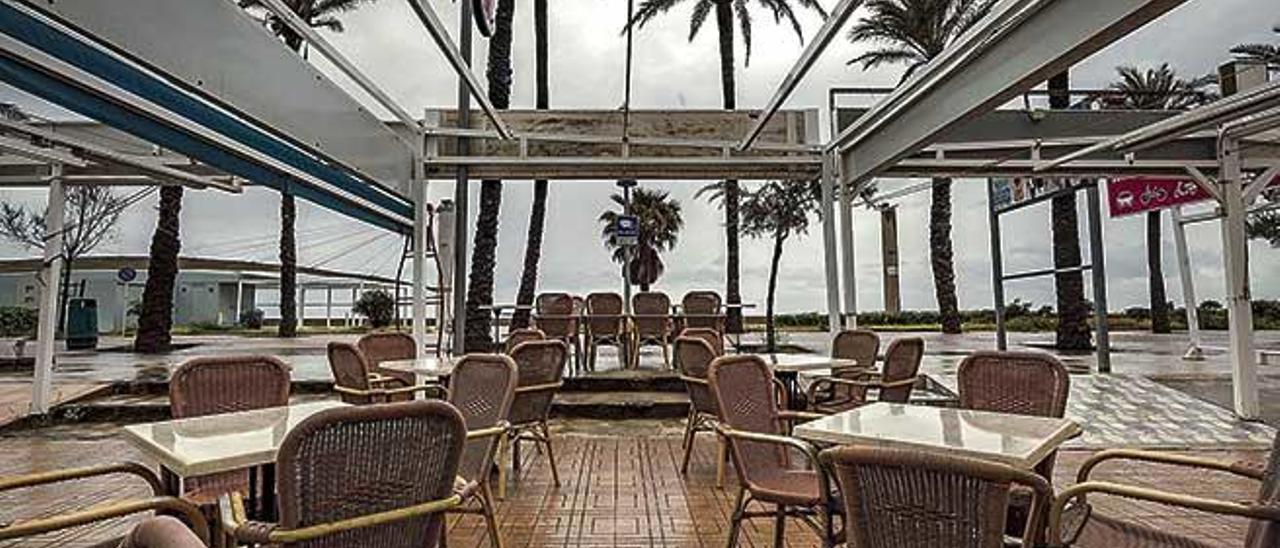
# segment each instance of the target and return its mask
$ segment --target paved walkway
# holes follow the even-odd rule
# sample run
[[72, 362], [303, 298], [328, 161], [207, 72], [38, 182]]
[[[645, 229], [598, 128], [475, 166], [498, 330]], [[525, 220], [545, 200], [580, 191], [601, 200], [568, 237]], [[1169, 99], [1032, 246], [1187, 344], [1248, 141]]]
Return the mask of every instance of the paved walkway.
[[[10, 382], [0, 381], [0, 428], [29, 415], [32, 398], [31, 382], [18, 380]], [[53, 385], [52, 404], [57, 405], [85, 397], [106, 388], [110, 385], [104, 383], [82, 382], [66, 382], [60, 381]]]

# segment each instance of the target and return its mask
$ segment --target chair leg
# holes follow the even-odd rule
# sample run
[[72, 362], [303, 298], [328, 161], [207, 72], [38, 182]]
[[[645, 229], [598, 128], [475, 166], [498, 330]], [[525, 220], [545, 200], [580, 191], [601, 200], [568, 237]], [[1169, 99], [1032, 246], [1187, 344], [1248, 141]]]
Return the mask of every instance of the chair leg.
[[736, 497], [729, 527], [729, 534], [727, 544], [727, 548], [735, 548], [737, 544], [740, 529], [746, 502], [745, 499], [745, 489], [739, 488], [738, 493]]
[[774, 548], [782, 548], [784, 543], [785, 537], [786, 511], [786, 506], [779, 504], [776, 509], [775, 518], [774, 543]]
[[664, 335], [660, 342], [662, 349], [664, 364], [665, 368], [669, 370], [674, 370], [670, 355], [669, 342]]
[[695, 431], [695, 426], [697, 422], [697, 412], [690, 403], [690, 409], [687, 420], [683, 441], [683, 445], [684, 453], [680, 470], [682, 475], [686, 475], [693, 446]]
[[542, 432], [543, 443], [545, 444], [549, 463], [553, 478], [554, 485], [558, 488], [561, 484], [558, 475], [558, 470], [552, 446], [551, 436], [549, 430], [549, 426], [544, 420], [540, 425]]
[[716, 480], [716, 487], [720, 489], [724, 488], [725, 477], [726, 473], [726, 464], [729, 458], [726, 443], [722, 436], [718, 441]]
[[499, 446], [498, 451], [499, 455], [498, 462], [498, 470], [499, 474], [498, 483], [498, 498], [505, 501], [507, 492], [507, 473], [506, 458], [509, 451], [510, 439], [510, 434], [509, 432], [499, 437]]
[[490, 539], [491, 548], [502, 548], [502, 543], [497, 523], [490, 489], [486, 483], [482, 483], [480, 487], [481, 490], [479, 499], [481, 504], [486, 525]]

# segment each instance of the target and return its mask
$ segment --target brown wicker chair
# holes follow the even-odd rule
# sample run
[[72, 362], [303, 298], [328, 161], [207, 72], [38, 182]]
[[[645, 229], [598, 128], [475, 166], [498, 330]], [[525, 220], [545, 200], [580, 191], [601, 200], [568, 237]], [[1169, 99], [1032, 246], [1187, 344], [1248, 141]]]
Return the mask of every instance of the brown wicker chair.
[[845, 529], [849, 545], [861, 548], [933, 547], [960, 548], [1000, 548], [1004, 546], [1007, 502], [1013, 485], [1026, 486], [1034, 495], [1032, 508], [1038, 515], [1045, 512], [1054, 494], [1048, 482], [1034, 473], [998, 463], [954, 456], [943, 452], [881, 448], [873, 446], [847, 446], [824, 451], [820, 457], [837, 478], [845, 507]]
[[[735, 547], [742, 520], [754, 517], [775, 517], [775, 548], [783, 545], [786, 516], [801, 517], [819, 533], [825, 547], [836, 542], [828, 498], [829, 490], [826, 475], [817, 470], [819, 464], [816, 450], [806, 442], [785, 435], [792, 420], [812, 418], [816, 415], [780, 410], [773, 374], [762, 358], [752, 355], [721, 356], [711, 363], [708, 376], [711, 391], [716, 401], [721, 432], [728, 440], [740, 485], [731, 520], [728, 546]], [[809, 468], [796, 468], [791, 461], [791, 454], [796, 452], [806, 456]], [[776, 506], [774, 511], [748, 511], [752, 501]]]
[[581, 367], [582, 344], [579, 337], [581, 310], [577, 304], [575, 298], [567, 293], [546, 293], [539, 296], [535, 302], [535, 319], [536, 327], [543, 332], [544, 338], [563, 341], [574, 351], [574, 368]]
[[725, 333], [725, 319], [721, 309], [722, 301], [718, 293], [711, 291], [691, 291], [682, 296], [681, 307], [682, 328], [708, 328], [720, 333]]
[[[714, 351], [717, 357], [725, 353], [725, 347], [723, 333], [710, 328], [700, 327], [688, 327], [681, 330], [677, 337], [693, 337], [702, 339], [708, 343]], [[678, 353], [676, 358], [678, 361]]]
[[416, 385], [416, 380], [412, 373], [381, 368], [381, 364], [386, 361], [415, 359], [417, 357], [416, 344], [412, 336], [406, 333], [396, 332], [367, 333], [358, 339], [356, 345], [363, 354], [371, 368], [370, 372], [375, 383], [379, 382], [382, 378], [390, 378], [395, 379], [395, 383], [388, 383], [381, 387], [388, 388], [393, 388]]
[[136, 525], [120, 544], [120, 548], [205, 548], [206, 544], [196, 533], [181, 521], [171, 516], [154, 516], [146, 519]]
[[252, 545], [280, 544], [293, 547], [352, 546], [422, 548], [435, 546], [441, 536], [443, 513], [457, 508], [476, 486], [456, 479], [466, 437], [466, 428], [461, 414], [448, 403], [437, 401], [415, 401], [382, 405], [334, 408], [312, 415], [287, 434], [277, 454], [280, 523], [248, 522], [237, 494], [221, 499], [223, 522], [236, 541]]
[[670, 312], [671, 308], [670, 298], [663, 292], [642, 292], [634, 295], [632, 299], [633, 321], [633, 350], [631, 360], [632, 368], [639, 368], [640, 348], [647, 344], [655, 344], [661, 347], [665, 367], [669, 369], [672, 367], [669, 348], [672, 332], [674, 328]]
[[467, 440], [458, 473], [462, 478], [478, 483], [478, 489], [465, 503], [475, 502], [478, 506], [463, 505], [455, 512], [477, 514], [484, 516], [492, 547], [501, 548], [501, 542], [494, 512], [493, 499], [487, 480], [494, 461], [496, 446], [509, 427], [507, 421], [517, 381], [516, 363], [508, 355], [474, 354], [462, 357], [455, 366], [450, 379], [448, 401], [461, 412], [468, 430]]
[[369, 369], [367, 360], [357, 346], [344, 342], [332, 341], [327, 346], [328, 359], [334, 379], [334, 391], [338, 393], [343, 402], [354, 404], [365, 404], [382, 403], [412, 400], [415, 393], [422, 392], [431, 397], [443, 398], [446, 392], [441, 386], [433, 384], [387, 387], [380, 385], [366, 373]]
[[615, 293], [591, 293], [586, 297], [586, 318], [587, 370], [595, 371], [598, 348], [603, 345], [616, 346], [619, 350], [619, 368], [625, 367], [629, 360], [630, 348], [622, 296]]
[[522, 328], [510, 332], [504, 344], [504, 353], [509, 355], [514, 348], [520, 344], [526, 342], [547, 339], [546, 335], [541, 330], [534, 328]]
[[[979, 351], [965, 358], [958, 367], [957, 376], [960, 407], [967, 409], [1026, 415], [1060, 418], [1064, 416], [1069, 394], [1070, 378], [1064, 365], [1048, 353]], [[1017, 534], [1024, 529], [1022, 525], [1028, 515], [1028, 492], [1024, 489], [1015, 489], [1010, 507], [1009, 534]], [[1035, 472], [1052, 482], [1056, 453], [1049, 456], [1036, 467]]]
[[[512, 469], [518, 472], [521, 464], [519, 444], [523, 441], [530, 441], [545, 447], [554, 483], [558, 488], [560, 484], [548, 422], [553, 399], [563, 384], [563, 369], [568, 356], [568, 347], [560, 341], [548, 340], [527, 342], [516, 347], [510, 355], [517, 365], [518, 381], [508, 418], [509, 427], [507, 437], [512, 454]], [[505, 495], [505, 482], [499, 486], [501, 496]]]
[[918, 373], [924, 353], [924, 340], [916, 337], [894, 339], [886, 351], [883, 371], [879, 373], [867, 370], [838, 372], [834, 376], [817, 378], [810, 387], [808, 395], [810, 408], [815, 412], [832, 413], [848, 410], [865, 404], [867, 400], [867, 392], [873, 388], [878, 390], [878, 400], [884, 402], [905, 403], [910, 400], [911, 393], [918, 380]]
[[[1095, 513], [1087, 502], [1086, 496], [1115, 496], [1136, 500], [1160, 503], [1175, 508], [1252, 519], [1243, 546], [1247, 548], [1273, 548], [1280, 545], [1280, 435], [1276, 435], [1265, 469], [1238, 462], [1225, 462], [1167, 453], [1132, 450], [1107, 450], [1092, 456], [1078, 469], [1077, 484], [1060, 492], [1049, 514], [1049, 539], [1060, 539], [1060, 546], [1117, 548], [1122, 547], [1160, 547], [1177, 546], [1202, 547], [1206, 545], [1173, 533]], [[1210, 499], [1105, 481], [1090, 481], [1091, 472], [1100, 464], [1115, 460], [1139, 461], [1183, 469], [1187, 473], [1205, 473], [1222, 472], [1260, 481], [1260, 488], [1256, 500], [1251, 503]]]
[[[697, 337], [681, 336], [675, 340], [675, 352], [680, 369], [680, 379], [684, 382], [690, 402], [683, 442], [684, 454], [681, 467], [681, 473], [686, 475], [696, 434], [700, 432], [716, 432], [716, 426], [718, 411], [707, 380], [708, 369], [711, 362], [719, 356], [711, 345], [704, 339]], [[719, 458], [717, 465], [722, 466], [724, 458]], [[718, 471], [717, 478], [723, 473]]]
[[[175, 419], [236, 412], [289, 405], [291, 379], [289, 366], [273, 356], [242, 355], [201, 357], [188, 360], [178, 367], [171, 376], [169, 387], [171, 415]], [[203, 476], [183, 478], [183, 496], [199, 504], [213, 504], [221, 494], [234, 490], [247, 492], [249, 484], [249, 472], [242, 470]]]
[[[138, 463], [124, 462], [53, 471], [20, 476], [0, 477], [0, 493], [21, 489], [52, 486], [65, 482], [117, 475], [136, 476], [149, 486], [152, 494], [150, 498], [130, 499], [109, 502], [93, 501], [91, 507], [80, 510], [71, 510], [59, 504], [57, 515], [12, 523], [0, 523], [0, 541], [28, 537], [111, 520], [146, 512], [154, 512], [181, 516], [190, 526], [185, 535], [175, 534], [172, 544], [154, 543], [164, 539], [164, 535], [157, 535], [157, 526], [149, 525], [140, 532], [136, 529], [125, 538], [122, 545], [140, 548], [186, 548], [190, 546], [202, 546], [209, 537], [208, 523], [202, 511], [191, 502], [171, 496], [165, 496], [162, 482], [150, 469]], [[191, 540], [192, 535], [196, 544], [181, 544]], [[184, 530], [188, 527], [178, 523]], [[112, 546], [120, 541], [111, 541]]]

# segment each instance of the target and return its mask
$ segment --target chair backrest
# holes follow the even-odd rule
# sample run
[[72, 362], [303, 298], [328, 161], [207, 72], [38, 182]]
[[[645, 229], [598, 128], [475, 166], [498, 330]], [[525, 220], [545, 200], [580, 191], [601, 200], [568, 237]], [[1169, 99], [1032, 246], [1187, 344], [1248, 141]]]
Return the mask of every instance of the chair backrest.
[[[1259, 504], [1273, 508], [1280, 507], [1280, 432], [1274, 439], [1257, 500]], [[1246, 548], [1273, 548], [1280, 545], [1280, 523], [1272, 521], [1253, 520], [1248, 530], [1245, 544]]]
[[[356, 345], [338, 341], [330, 341], [327, 346], [327, 355], [335, 385], [340, 387], [358, 390], [370, 390], [368, 375], [369, 365], [363, 354]], [[342, 401], [349, 403], [368, 403], [364, 398], [343, 394]]]
[[586, 311], [589, 316], [587, 324], [593, 336], [607, 336], [621, 334], [622, 316], [624, 309], [624, 302], [622, 296], [616, 293], [606, 292], [588, 294], [586, 298]]
[[[923, 339], [916, 337], [894, 339], [889, 345], [886, 351], [881, 380], [887, 383], [906, 380], [915, 377], [919, 370], [924, 353], [924, 343]], [[906, 403], [910, 400], [910, 396], [914, 386], [909, 385], [901, 387], [891, 387], [881, 388], [879, 394], [879, 400], [887, 402]]]
[[689, 291], [682, 297], [681, 306], [684, 317], [684, 326], [689, 327], [702, 327], [714, 329], [723, 333], [724, 320], [721, 316], [721, 308], [722, 302], [719, 294], [713, 291]]
[[[415, 401], [391, 404], [330, 409], [309, 417], [287, 434], [279, 450], [277, 462], [281, 527], [296, 528], [334, 522], [367, 514], [398, 509], [445, 498], [452, 493], [466, 435], [463, 417], [453, 406], [441, 401]], [[443, 514], [434, 514], [381, 525], [351, 530], [291, 546], [326, 546], [435, 547]]]
[[378, 366], [384, 361], [413, 359], [417, 357], [415, 341], [410, 334], [398, 332], [369, 333], [360, 337], [357, 342], [357, 346], [370, 366]]
[[1063, 417], [1066, 408], [1070, 380], [1065, 365], [1048, 353], [979, 351], [965, 358], [957, 369], [960, 406], [967, 409], [1047, 417]]
[[862, 369], [874, 367], [877, 359], [880, 345], [880, 338], [874, 331], [863, 329], [843, 330], [834, 337], [832, 348], [832, 357], [840, 359], [848, 359], [855, 360], [858, 364], [858, 368]]
[[544, 293], [535, 300], [535, 323], [537, 328], [543, 332], [545, 337], [566, 337], [575, 333], [577, 328], [577, 316], [574, 311], [574, 304], [573, 297], [567, 293]]
[[539, 329], [533, 328], [521, 328], [510, 332], [504, 344], [504, 353], [509, 354], [517, 346], [522, 343], [531, 341], [542, 340], [546, 338], [545, 333]]
[[[730, 428], [741, 431], [770, 434], [782, 434], [778, 413], [777, 395], [771, 370], [760, 357], [753, 355], [729, 355], [716, 358], [709, 367], [708, 380], [716, 405], [720, 422]], [[775, 475], [788, 464], [786, 453], [780, 446], [730, 437], [729, 441], [740, 482], [749, 489], [755, 488], [763, 478]]]
[[234, 412], [287, 405], [290, 392], [290, 371], [288, 366], [278, 358], [262, 355], [200, 357], [187, 360], [172, 373], [169, 388], [172, 417], [179, 418]]
[[674, 344], [681, 375], [684, 380], [691, 404], [697, 412], [718, 415], [718, 411], [707, 381], [708, 370], [711, 362], [718, 357], [713, 347], [705, 340], [699, 337], [682, 336], [677, 338]]
[[[1052, 489], [1044, 479], [1033, 473], [1003, 464], [954, 456], [942, 452], [880, 448], [870, 445], [856, 445], [836, 448], [822, 452], [821, 459], [834, 470], [844, 500], [846, 532], [850, 545], [862, 548], [894, 548], [906, 546], [942, 546], [960, 548], [998, 548], [1003, 546], [1010, 489], [1013, 484], [1030, 486], [1033, 493], [1033, 512], [1042, 516], [1052, 495]], [[1042, 520], [1032, 519], [1027, 523], [1036, 524]]]
[[507, 420], [514, 425], [527, 424], [546, 420], [551, 408], [552, 401], [559, 388], [568, 354], [568, 346], [561, 341], [551, 340], [526, 342], [516, 347], [510, 355], [517, 367], [518, 381], [515, 395]]
[[[456, 364], [449, 379], [449, 402], [459, 410], [469, 431], [493, 427], [508, 416], [514, 395], [517, 379], [516, 363], [509, 356], [492, 354], [473, 354], [462, 357]], [[499, 436], [491, 436], [467, 441], [460, 466], [459, 475], [471, 481], [482, 481], [487, 475]]]
[[653, 336], [665, 334], [671, 331], [671, 304], [670, 299], [665, 293], [657, 292], [643, 292], [635, 294], [632, 298], [632, 309], [635, 316], [634, 323], [637, 334], [641, 336]]
[[688, 327], [681, 330], [678, 336], [699, 338], [707, 342], [712, 348], [716, 357], [724, 354], [724, 341], [723, 334], [715, 329], [704, 327]]

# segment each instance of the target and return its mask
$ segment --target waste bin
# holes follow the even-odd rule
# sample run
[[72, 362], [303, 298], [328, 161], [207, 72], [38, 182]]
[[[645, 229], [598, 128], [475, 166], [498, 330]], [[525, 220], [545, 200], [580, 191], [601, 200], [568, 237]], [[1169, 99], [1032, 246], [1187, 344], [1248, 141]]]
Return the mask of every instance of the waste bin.
[[98, 320], [96, 299], [86, 298], [71, 298], [68, 303], [66, 337], [66, 345], [68, 349], [95, 349], [98, 342]]

